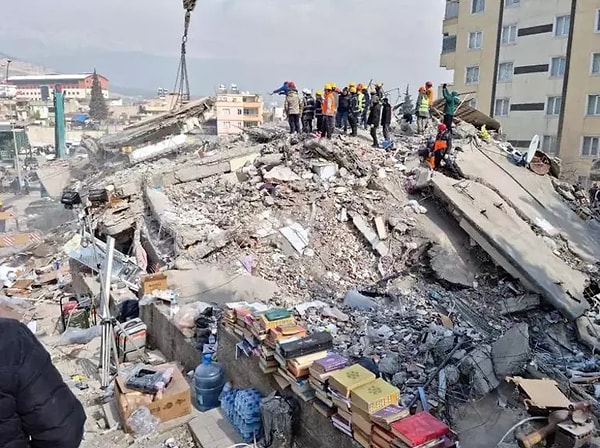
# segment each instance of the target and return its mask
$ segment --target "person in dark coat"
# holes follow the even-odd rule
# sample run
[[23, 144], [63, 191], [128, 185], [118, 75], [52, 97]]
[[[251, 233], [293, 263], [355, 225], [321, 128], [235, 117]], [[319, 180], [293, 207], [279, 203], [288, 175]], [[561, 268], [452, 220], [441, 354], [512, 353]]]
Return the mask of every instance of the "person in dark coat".
[[389, 142], [390, 138], [390, 130], [392, 118], [392, 108], [387, 97], [384, 97], [382, 102], [381, 123], [383, 132], [384, 140]]
[[373, 140], [373, 147], [379, 147], [377, 136], [377, 129], [381, 121], [381, 105], [377, 96], [373, 96], [371, 100], [371, 106], [367, 123], [370, 127], [370, 134]]
[[361, 124], [366, 130], [368, 127], [367, 120], [371, 105], [371, 98], [368, 90], [368, 86], [364, 86], [362, 90], [364, 97], [364, 104], [363, 113], [361, 119]]
[[338, 112], [336, 116], [337, 122], [335, 127], [342, 129], [345, 134], [348, 130], [349, 124], [349, 115], [351, 111], [351, 96], [347, 87], [344, 88], [338, 98]]
[[322, 134], [325, 133], [322, 107], [323, 101], [322, 91], [316, 91], [315, 106], [316, 128], [316, 130]]
[[65, 383], [60, 374], [51, 361], [49, 354], [31, 331], [24, 324], [12, 319], [0, 318], [0, 355], [2, 360], [0, 366], [0, 448], [79, 448], [83, 436], [86, 417], [83, 407]]
[[315, 116], [315, 100], [312, 95], [310, 89], [303, 89], [303, 98], [302, 121], [302, 131], [305, 133], [313, 133], [313, 123]]

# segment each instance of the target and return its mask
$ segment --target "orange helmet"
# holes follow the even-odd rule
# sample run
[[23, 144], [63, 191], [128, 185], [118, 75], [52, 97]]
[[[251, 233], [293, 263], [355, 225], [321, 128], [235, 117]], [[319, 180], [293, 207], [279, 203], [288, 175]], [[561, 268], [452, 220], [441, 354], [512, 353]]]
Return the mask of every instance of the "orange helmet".
[[425, 87], [421, 86], [418, 91], [421, 92], [425, 92], [426, 88], [425, 90]]
[[362, 91], [363, 87], [363, 86], [364, 85], [359, 83], [356, 87], [357, 91]]

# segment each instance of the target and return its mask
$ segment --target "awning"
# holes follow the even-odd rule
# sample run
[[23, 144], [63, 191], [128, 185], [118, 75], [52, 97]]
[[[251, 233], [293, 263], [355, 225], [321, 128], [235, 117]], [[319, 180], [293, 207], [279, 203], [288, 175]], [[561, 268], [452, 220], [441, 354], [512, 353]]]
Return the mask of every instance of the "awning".
[[83, 123], [89, 118], [87, 114], [75, 114], [71, 119], [72, 122], [76, 122]]

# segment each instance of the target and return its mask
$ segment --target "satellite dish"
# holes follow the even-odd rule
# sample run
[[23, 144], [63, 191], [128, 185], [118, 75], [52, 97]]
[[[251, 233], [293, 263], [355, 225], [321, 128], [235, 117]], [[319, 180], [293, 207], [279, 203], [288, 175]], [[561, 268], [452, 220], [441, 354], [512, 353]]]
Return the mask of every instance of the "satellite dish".
[[529, 163], [531, 162], [535, 154], [538, 149], [540, 140], [538, 135], [534, 135], [530, 143], [528, 151], [526, 157], [526, 162]]

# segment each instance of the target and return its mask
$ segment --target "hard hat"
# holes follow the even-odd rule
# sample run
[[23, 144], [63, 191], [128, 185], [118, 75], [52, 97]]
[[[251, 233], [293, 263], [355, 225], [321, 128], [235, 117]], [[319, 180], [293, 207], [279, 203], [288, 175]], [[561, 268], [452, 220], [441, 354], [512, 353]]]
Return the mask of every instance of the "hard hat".
[[428, 87], [428, 88], [433, 86], [432, 82], [431, 81], [427, 81], [426, 83], [426, 87]]
[[337, 84], [335, 83], [331, 83], [331, 85], [332, 89], [336, 89], [337, 88]]
[[318, 90], [317, 90], [315, 94], [317, 96], [322, 96], [322, 91]]
[[353, 82], [350, 82], [349, 85], [349, 87], [353, 87], [357, 85]]
[[303, 91], [303, 93], [308, 95], [311, 94], [311, 90], [307, 88], [306, 88], [304, 89], [303, 89], [302, 93]]
[[425, 87], [421, 86], [420, 88], [419, 86], [419, 92], [424, 92], [426, 90]]
[[296, 87], [295, 83], [293, 81], [289, 81], [288, 83], [288, 87], [292, 89], [295, 89]]
[[363, 89], [363, 84], [359, 83], [356, 87], [359, 91]]
[[438, 131], [443, 132], [447, 130], [447, 126], [444, 123], [440, 123], [438, 126]]
[[356, 87], [352, 86], [351, 86], [349, 90], [350, 90], [350, 93], [356, 93], [357, 91]]
[[377, 83], [375, 83], [375, 87], [382, 87], [383, 85], [383, 83], [379, 82]]
[[324, 89], [327, 90], [332, 90], [333, 87], [331, 83], [328, 83], [327, 85], [326, 83]]

